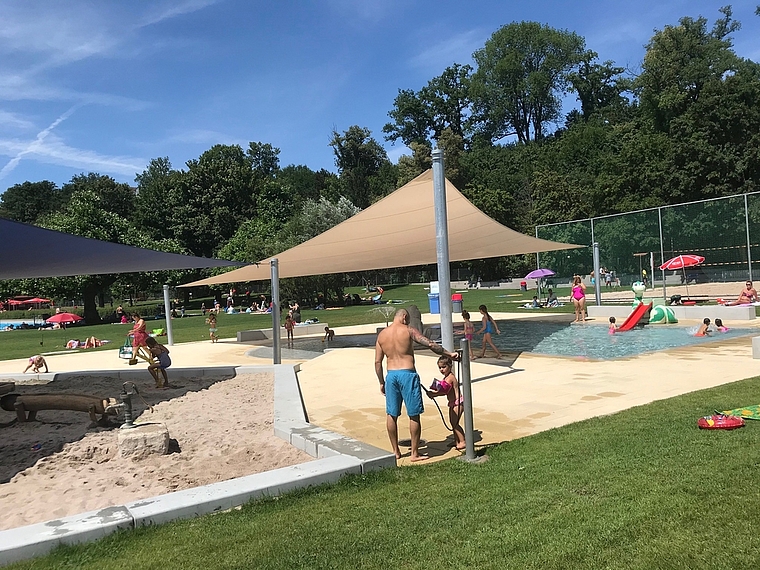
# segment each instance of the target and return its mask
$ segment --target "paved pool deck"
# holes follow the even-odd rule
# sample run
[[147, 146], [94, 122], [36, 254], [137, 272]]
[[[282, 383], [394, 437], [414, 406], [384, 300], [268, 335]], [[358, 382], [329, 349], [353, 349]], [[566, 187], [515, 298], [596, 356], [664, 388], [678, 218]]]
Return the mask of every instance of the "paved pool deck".
[[[611, 361], [596, 361], [540, 356], [523, 353], [504, 360], [482, 359], [472, 363], [474, 418], [478, 446], [503, 442], [592, 417], [608, 414], [661, 399], [739, 380], [760, 374], [760, 362], [752, 359], [751, 337], [717, 339], [713, 342]], [[283, 356], [283, 363], [300, 364], [299, 379], [310, 422], [381, 448], [391, 450], [385, 429], [384, 397], [380, 393], [374, 370], [374, 350], [370, 348], [346, 348], [329, 351], [314, 359]], [[258, 345], [227, 339], [215, 344], [205, 341], [171, 346], [172, 361], [180, 367], [271, 364], [271, 359], [246, 355]], [[46, 356], [51, 372], [132, 368], [111, 350]], [[422, 420], [424, 445], [421, 450], [434, 460], [458, 456], [459, 452], [448, 447], [451, 441], [434, 404], [426, 399]], [[420, 352], [417, 356], [417, 367], [424, 382], [428, 383], [438, 375], [435, 355]], [[0, 361], [0, 374], [19, 374], [26, 366], [26, 359]], [[379, 324], [335, 328], [338, 335], [374, 333]], [[496, 319], [525, 319], [540, 317], [532, 314], [496, 313]], [[408, 438], [408, 421], [403, 415], [398, 422], [400, 439]], [[760, 328], [759, 321], [725, 323], [729, 326]], [[424, 324], [434, 324], [436, 316], [425, 314]], [[589, 322], [578, 326], [596, 326], [605, 323]], [[560, 319], [572, 320], [573, 315], [560, 315]], [[399, 464], [408, 463], [408, 451]], [[447, 416], [445, 403], [441, 402], [443, 413]], [[146, 382], [151, 381], [146, 370]], [[34, 375], [26, 374], [30, 382]], [[686, 321], [682, 325], [697, 324]]]

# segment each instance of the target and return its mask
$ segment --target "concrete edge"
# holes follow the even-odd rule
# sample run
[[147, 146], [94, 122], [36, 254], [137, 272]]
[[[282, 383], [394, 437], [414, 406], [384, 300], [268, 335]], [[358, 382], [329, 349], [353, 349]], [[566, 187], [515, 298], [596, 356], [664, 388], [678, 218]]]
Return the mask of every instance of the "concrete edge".
[[[48, 383], [54, 381], [64, 381], [70, 377], [93, 376], [101, 377], [106, 376], [114, 377], [121, 381], [145, 380], [149, 376], [145, 366], [133, 366], [123, 369], [110, 369], [94, 371], [74, 371], [34, 374], [12, 373], [0, 374], [0, 380], [13, 380], [19, 385]], [[272, 366], [257, 366], [253, 365], [241, 366], [231, 366], [204, 367], [174, 367], [170, 368], [172, 378], [204, 377], [225, 379], [232, 378], [240, 374], [271, 372]]]
[[317, 458], [323, 458], [341, 455], [353, 457], [360, 461], [362, 473], [385, 468], [397, 466], [395, 454], [360, 441], [322, 428], [309, 423], [296, 372], [293, 366], [276, 365], [274, 374], [275, 404], [274, 429], [277, 436], [289, 442], [295, 447]]
[[37, 524], [0, 531], [0, 565], [5, 565], [32, 557], [44, 555], [61, 544], [75, 544], [97, 540], [121, 529], [130, 529], [219, 512], [240, 506], [254, 499], [277, 496], [296, 489], [334, 483], [347, 474], [361, 474], [361, 464], [357, 459], [347, 456], [336, 456], [176, 492]]

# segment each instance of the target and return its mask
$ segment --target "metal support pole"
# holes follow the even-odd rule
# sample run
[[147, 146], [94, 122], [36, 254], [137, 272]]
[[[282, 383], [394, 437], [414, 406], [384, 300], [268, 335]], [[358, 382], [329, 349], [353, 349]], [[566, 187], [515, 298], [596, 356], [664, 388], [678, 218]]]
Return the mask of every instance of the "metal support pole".
[[[538, 252], [536, 252], [536, 269], [540, 269], [540, 265], [539, 258], [540, 253]], [[538, 240], [538, 226], [536, 226], [535, 229], [535, 236]]]
[[436, 147], [432, 152], [433, 182], [436, 237], [437, 264], [439, 288], [439, 301], [441, 325], [441, 345], [448, 351], [454, 351], [451, 291], [446, 198], [443, 151]]
[[748, 199], [747, 194], [744, 194], [745, 216], [745, 221], [747, 241], [748, 273], [749, 271], [749, 281], [753, 281], [752, 269], [751, 248], [750, 230], [749, 226], [748, 205]]
[[465, 456], [467, 461], [473, 461], [476, 459], [474, 445], [474, 428], [472, 399], [471, 376], [469, 354], [469, 341], [466, 339], [461, 339], [460, 345], [461, 349], [461, 382], [463, 399], [464, 415], [464, 428], [466, 448], [466, 452]]
[[173, 333], [171, 317], [171, 311], [169, 293], [169, 285], [164, 283], [163, 287], [164, 305], [165, 307], [166, 323], [167, 343], [169, 346], [173, 346]]
[[278, 259], [274, 258], [270, 260], [271, 271], [272, 315], [273, 363], [274, 364], [281, 364], [280, 312], [279, 283]]
[[[661, 264], [665, 262], [664, 255], [664, 247], [662, 227], [662, 221], [661, 208], [658, 207], [658, 222], [660, 242]], [[666, 284], [665, 277], [665, 272], [664, 268], [661, 272], [662, 278], [663, 299], [667, 300]]]
[[595, 280], [594, 281], [595, 300], [597, 306], [601, 306], [601, 286], [599, 277], [600, 263], [600, 258], [599, 245], [597, 242], [593, 242], [593, 260]]
[[652, 290], [654, 290], [654, 279], [655, 281], [654, 274], [654, 252], [650, 252], [650, 266], [651, 286]]

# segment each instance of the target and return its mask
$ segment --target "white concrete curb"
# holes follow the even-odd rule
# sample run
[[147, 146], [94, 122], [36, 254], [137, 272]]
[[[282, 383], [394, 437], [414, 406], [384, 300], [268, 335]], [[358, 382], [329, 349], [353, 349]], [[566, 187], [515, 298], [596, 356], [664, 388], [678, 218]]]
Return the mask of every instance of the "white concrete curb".
[[[395, 456], [381, 449], [309, 424], [296, 374], [298, 366], [277, 365], [172, 369], [172, 378], [204, 376], [230, 378], [238, 374], [274, 372], [274, 430], [276, 435], [318, 459], [310, 462], [163, 495], [81, 514], [0, 532], [0, 566], [44, 554], [61, 544], [72, 544], [97, 540], [117, 530], [162, 523], [227, 510], [258, 498], [275, 496], [300, 488], [336, 482], [345, 475], [365, 473], [372, 470], [396, 466]], [[33, 376], [1, 375], [0, 379], [45, 377], [50, 380], [82, 375], [114, 376], [123, 382], [137, 377], [144, 378], [145, 369], [92, 372], [71, 372]]]

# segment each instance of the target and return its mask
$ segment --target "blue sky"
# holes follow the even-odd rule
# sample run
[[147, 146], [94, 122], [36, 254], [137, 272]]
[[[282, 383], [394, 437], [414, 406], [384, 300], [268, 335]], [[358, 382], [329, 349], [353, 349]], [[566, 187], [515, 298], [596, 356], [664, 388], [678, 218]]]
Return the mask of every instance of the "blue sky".
[[[168, 156], [176, 169], [217, 143], [246, 145], [250, 141], [268, 142], [281, 149], [281, 164], [304, 164], [313, 169], [336, 170], [328, 142], [333, 128], [341, 132], [355, 124], [371, 129], [376, 139], [384, 143], [381, 130], [399, 88], [418, 89], [453, 63], [471, 63], [471, 56], [497, 28], [512, 21], [533, 20], [577, 32], [604, 59], [637, 70], [652, 32], [685, 16], [705, 16], [712, 24], [722, 3], [700, 1], [640, 2], [464, 0], [340, 0], [267, 2], [234, 0], [115, 1], [99, 0], [4, 0], [0, 5], [0, 191], [23, 181], [51, 180], [61, 185], [80, 172], [98, 172], [130, 184], [151, 158]], [[753, 14], [760, 0], [734, 2], [734, 16], [743, 26], [733, 37], [738, 54], [760, 62], [760, 18]], [[385, 144], [391, 158], [395, 162], [405, 147]]]

